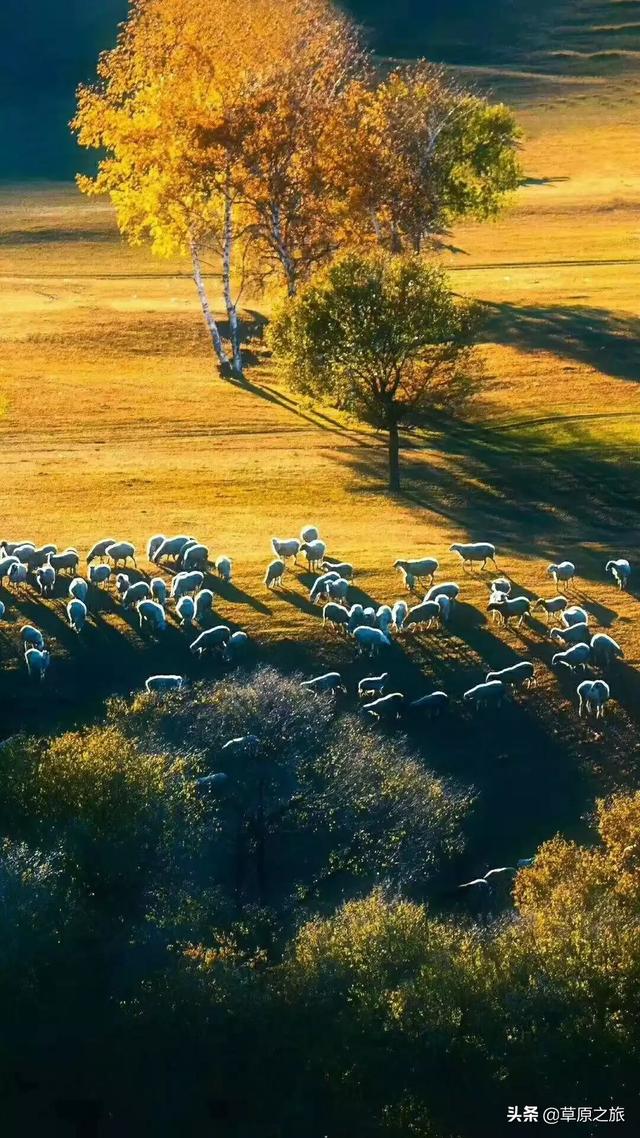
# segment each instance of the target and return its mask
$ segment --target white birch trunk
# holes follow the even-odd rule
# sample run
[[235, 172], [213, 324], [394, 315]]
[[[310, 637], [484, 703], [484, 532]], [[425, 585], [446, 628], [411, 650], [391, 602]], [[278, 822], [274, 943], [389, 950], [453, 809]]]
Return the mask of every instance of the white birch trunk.
[[194, 279], [198, 293], [205, 322], [211, 337], [214, 349], [219, 362], [221, 373], [224, 377], [228, 377], [231, 369], [230, 362], [222, 341], [218, 327], [210, 308], [204, 282], [198, 250], [196, 246], [192, 244], [191, 251]]

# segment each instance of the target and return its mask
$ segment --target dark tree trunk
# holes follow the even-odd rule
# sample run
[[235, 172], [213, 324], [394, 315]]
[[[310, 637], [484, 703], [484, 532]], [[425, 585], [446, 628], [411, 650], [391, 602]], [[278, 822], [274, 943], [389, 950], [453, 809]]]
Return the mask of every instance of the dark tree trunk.
[[388, 476], [388, 487], [391, 492], [399, 492], [401, 488], [400, 477], [399, 454], [400, 443], [399, 438], [399, 429], [397, 423], [393, 423], [389, 428], [388, 439], [388, 453], [389, 459]]

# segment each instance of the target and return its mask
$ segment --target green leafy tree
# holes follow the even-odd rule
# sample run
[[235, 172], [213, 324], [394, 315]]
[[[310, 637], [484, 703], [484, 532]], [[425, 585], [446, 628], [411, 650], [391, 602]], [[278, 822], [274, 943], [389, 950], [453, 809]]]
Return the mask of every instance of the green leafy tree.
[[270, 342], [282, 374], [291, 386], [314, 399], [328, 401], [388, 435], [389, 490], [400, 490], [400, 428], [426, 426], [444, 415], [457, 414], [478, 390], [481, 371], [473, 343], [478, 323], [478, 308], [454, 295], [443, 272], [417, 257], [393, 257], [382, 254], [362, 255], [354, 252], [343, 255], [315, 278], [277, 312], [270, 328]]

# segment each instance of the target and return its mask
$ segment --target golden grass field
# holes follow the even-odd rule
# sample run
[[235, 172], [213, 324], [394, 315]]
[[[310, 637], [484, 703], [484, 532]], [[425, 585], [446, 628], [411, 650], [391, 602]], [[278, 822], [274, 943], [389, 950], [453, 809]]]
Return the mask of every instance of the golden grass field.
[[[308, 575], [291, 572], [279, 597], [262, 586], [272, 535], [293, 536], [305, 522], [318, 524], [332, 554], [357, 565], [355, 593], [392, 603], [400, 594], [393, 559], [433, 553], [441, 558], [441, 579], [462, 579], [457, 559], [446, 551], [453, 540], [495, 541], [500, 569], [531, 595], [554, 595], [544, 567], [567, 556], [578, 564], [578, 585], [570, 595], [622, 644], [627, 660], [611, 674], [615, 705], [602, 727], [577, 719], [575, 680], [550, 671], [551, 648], [542, 623], [507, 632], [486, 621], [487, 575], [465, 575], [463, 601], [450, 630], [401, 640], [387, 664], [397, 684], [414, 696], [443, 685], [456, 698], [488, 670], [528, 656], [540, 663], [538, 686], [494, 719], [475, 720], [455, 707], [449, 721], [412, 729], [432, 766], [479, 788], [474, 826], [486, 856], [519, 857], [557, 830], [575, 833], [597, 794], [637, 783], [640, 770], [640, 603], [603, 578], [606, 557], [629, 556], [640, 580], [638, 449], [640, 433], [640, 71], [622, 57], [599, 61], [592, 78], [576, 73], [572, 59], [555, 58], [553, 71], [468, 72], [516, 107], [523, 130], [523, 160], [529, 181], [496, 223], [464, 226], [450, 237], [458, 252], [444, 256], [458, 289], [487, 303], [486, 362], [493, 383], [466, 429], [409, 439], [404, 455], [405, 493], [395, 500], [384, 493], [384, 442], [327, 410], [313, 411], [279, 388], [261, 347], [247, 392], [217, 379], [188, 268], [121, 245], [108, 204], [83, 200], [72, 186], [35, 184], [0, 189], [0, 273], [2, 293], [0, 412], [0, 536], [86, 548], [100, 537], [127, 538], [142, 550], [150, 533], [195, 533], [215, 554], [228, 553], [235, 562], [234, 588], [225, 589], [216, 612], [251, 633], [258, 657], [309, 672], [340, 664], [351, 679], [366, 673], [349, 647], [327, 635], [307, 600]], [[104, 599], [80, 640], [66, 628], [63, 593], [44, 606], [29, 589], [22, 597], [2, 589], [8, 613], [0, 626], [0, 709], [11, 729], [47, 729], [94, 714], [105, 694], [134, 688], [150, 671], [194, 669], [175, 624], [160, 649], [144, 643], [111, 599]], [[18, 628], [26, 617], [48, 632], [55, 660], [42, 692], [28, 683], [19, 650]], [[248, 309], [265, 310], [259, 297]]]

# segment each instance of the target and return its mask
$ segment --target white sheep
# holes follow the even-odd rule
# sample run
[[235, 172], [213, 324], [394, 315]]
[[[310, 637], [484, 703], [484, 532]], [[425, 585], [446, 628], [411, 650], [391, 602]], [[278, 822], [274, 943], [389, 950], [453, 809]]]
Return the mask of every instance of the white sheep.
[[1, 601], [0, 602], [0, 619], [4, 618], [6, 612], [6, 608], [5, 604]]
[[131, 583], [129, 575], [124, 573], [119, 573], [116, 575], [115, 584], [117, 593], [122, 597], [124, 596], [131, 585]]
[[138, 613], [140, 630], [142, 630], [148, 626], [153, 632], [163, 632], [166, 628], [166, 616], [164, 608], [161, 604], [147, 597], [136, 604], [136, 609]]
[[317, 577], [310, 589], [309, 598], [312, 603], [320, 603], [325, 597], [325, 587], [328, 582], [332, 581], [336, 581], [340, 579], [339, 574], [332, 569]]
[[166, 582], [163, 578], [155, 577], [150, 580], [149, 585], [150, 594], [152, 598], [164, 606], [166, 602], [168, 594], [168, 587]]
[[354, 603], [349, 610], [349, 621], [347, 630], [349, 635], [353, 635], [355, 629], [365, 623], [363, 619], [364, 609], [362, 605], [358, 603]]
[[336, 579], [327, 581], [324, 586], [324, 591], [327, 598], [334, 601], [343, 602], [346, 600], [350, 586], [350, 583], [346, 579], [338, 578]]
[[394, 622], [392, 608], [388, 605], [380, 605], [376, 612], [376, 626], [388, 635], [390, 629]]
[[224, 653], [225, 659], [229, 660], [235, 655], [243, 651], [248, 647], [249, 641], [249, 637], [247, 633], [241, 630], [235, 630], [231, 635], [225, 647]]
[[0, 585], [5, 577], [9, 577], [10, 571], [12, 566], [19, 564], [18, 559], [11, 555], [0, 559]]
[[341, 628], [345, 629], [348, 627], [350, 618], [349, 610], [344, 606], [333, 602], [329, 602], [323, 606], [323, 626], [328, 624], [336, 628]]
[[221, 625], [204, 631], [191, 643], [190, 648], [191, 653], [200, 657], [209, 651], [215, 649], [223, 650], [231, 639], [231, 631], [229, 626]]
[[277, 586], [282, 587], [284, 575], [286, 571], [286, 566], [284, 560], [278, 559], [270, 563], [265, 574], [264, 583], [267, 588], [273, 589]]
[[408, 572], [403, 568], [399, 569], [405, 587], [408, 592], [414, 592], [417, 590], [418, 580], [414, 574]]
[[86, 600], [88, 592], [88, 585], [87, 581], [80, 577], [76, 577], [70, 582], [68, 591], [70, 597], [78, 599], [86, 603]]
[[301, 545], [304, 543], [309, 543], [317, 541], [320, 537], [318, 528], [314, 526], [305, 526], [301, 531], [300, 537], [301, 539]]
[[589, 615], [586, 610], [578, 606], [572, 606], [565, 609], [562, 613], [561, 618], [562, 624], [566, 627], [570, 627], [576, 624], [589, 623]]
[[532, 605], [532, 611], [541, 610], [545, 612], [548, 625], [550, 615], [554, 615], [563, 612], [569, 606], [569, 601], [561, 594], [549, 599], [540, 598]]
[[610, 560], [606, 563], [605, 572], [611, 574], [618, 585], [619, 589], [623, 590], [627, 588], [630, 575], [631, 575], [631, 567], [628, 559], [619, 559], [617, 560]]
[[578, 685], [577, 692], [579, 699], [579, 715], [583, 716], [583, 709], [588, 714], [595, 710], [595, 718], [603, 718], [606, 704], [610, 698], [610, 687], [604, 680], [585, 680]]
[[293, 558], [296, 563], [300, 551], [301, 543], [297, 538], [287, 539], [282, 540], [274, 537], [271, 541], [271, 545], [275, 556], [283, 560]]
[[197, 592], [194, 599], [195, 605], [195, 619], [198, 623], [202, 623], [203, 618], [207, 615], [211, 614], [214, 604], [214, 593], [209, 589], [202, 589]]
[[564, 642], [566, 644], [577, 644], [581, 643], [590, 644], [592, 639], [592, 635], [586, 623], [582, 622], [568, 627], [550, 629], [550, 639]]
[[107, 549], [111, 546], [116, 544], [116, 539], [109, 538], [107, 539], [103, 539], [96, 543], [87, 554], [86, 561], [87, 565], [90, 565], [93, 560], [105, 558]]
[[78, 553], [74, 548], [69, 548], [60, 553], [54, 554], [49, 554], [45, 563], [45, 568], [48, 564], [55, 569], [56, 573], [60, 573], [66, 571], [77, 575], [80, 558]]
[[404, 600], [397, 600], [392, 607], [393, 623], [393, 627], [398, 631], [400, 631], [409, 612], [409, 607]]
[[352, 581], [354, 577], [354, 567], [352, 564], [344, 562], [328, 563], [325, 558], [321, 566], [323, 572], [331, 571], [335, 571], [339, 577], [347, 580]]
[[435, 600], [438, 596], [443, 595], [448, 597], [452, 602], [456, 601], [461, 591], [459, 584], [452, 582], [446, 582], [442, 584], [434, 584], [428, 591], [424, 598], [425, 601]]
[[377, 676], [371, 676], [361, 679], [358, 684], [358, 694], [360, 698], [383, 695], [387, 680], [389, 676], [389, 672], [385, 672]]
[[46, 672], [50, 664], [50, 654], [47, 650], [33, 647], [25, 649], [25, 661], [29, 677], [37, 677], [40, 681], [44, 680]]
[[176, 612], [180, 619], [180, 626], [186, 628], [191, 626], [195, 615], [195, 600], [190, 596], [185, 595], [180, 597], [176, 605]]
[[571, 670], [575, 670], [579, 668], [584, 672], [591, 656], [591, 647], [589, 644], [582, 643], [571, 646], [565, 650], [554, 654], [552, 657], [552, 666], [563, 666], [567, 667]]
[[138, 602], [151, 596], [150, 586], [146, 581], [140, 580], [129, 585], [122, 598], [123, 607], [126, 609], [133, 608]]
[[402, 712], [404, 703], [404, 695], [398, 692], [394, 692], [383, 696], [369, 703], [362, 705], [361, 711], [377, 720], [397, 720], [400, 716]]
[[300, 683], [300, 687], [315, 693], [329, 693], [334, 694], [339, 691], [345, 692], [346, 690], [339, 672], [331, 672], [313, 678]]
[[300, 548], [306, 557], [309, 570], [313, 571], [318, 569], [324, 559], [326, 552], [326, 543], [316, 538], [314, 541], [302, 543]]
[[591, 643], [591, 650], [593, 659], [596, 664], [606, 668], [617, 658], [624, 658], [624, 652], [618, 643], [611, 637], [606, 634], [601, 633], [593, 636]]
[[525, 617], [530, 615], [531, 605], [529, 598], [522, 596], [513, 598], [499, 594], [499, 599], [489, 601], [488, 611], [496, 612], [501, 616], [503, 625], [508, 625], [509, 621], [513, 619], [517, 619], [518, 626], [521, 626]]
[[30, 556], [32, 556], [35, 551], [35, 546], [31, 543], [24, 543], [21, 545], [16, 547], [13, 552], [13, 556], [16, 557], [21, 564], [28, 565]]
[[222, 555], [215, 559], [215, 569], [218, 577], [228, 583], [231, 582], [233, 574], [233, 564], [232, 559], [224, 555]]
[[202, 588], [204, 581], [204, 575], [201, 571], [182, 571], [175, 576], [172, 581], [170, 593], [171, 597], [176, 600], [183, 596], [196, 593]]
[[27, 624], [20, 628], [20, 634], [24, 648], [27, 645], [35, 647], [41, 650], [44, 649], [44, 638], [40, 630], [31, 625]]
[[145, 682], [145, 688], [148, 693], [161, 693], [179, 690], [183, 688], [185, 681], [184, 677], [179, 675], [165, 674], [149, 676]]
[[353, 636], [358, 646], [358, 650], [359, 654], [367, 653], [371, 656], [379, 652], [382, 648], [391, 646], [391, 641], [389, 637], [379, 629], [365, 625], [354, 628]]
[[394, 568], [404, 574], [405, 579], [408, 577], [412, 577], [418, 580], [428, 577], [432, 584], [440, 562], [435, 558], [423, 558], [411, 560], [397, 559], [394, 563]]
[[147, 557], [148, 561], [153, 562], [156, 553], [163, 543], [167, 540], [165, 535], [159, 534], [152, 536], [148, 541], [146, 549]]
[[482, 707], [494, 706], [501, 707], [505, 693], [505, 684], [500, 680], [496, 679], [489, 682], [481, 683], [467, 690], [463, 696], [463, 701], [475, 704], [476, 710]]
[[451, 545], [449, 551], [458, 553], [462, 560], [463, 570], [469, 564], [477, 562], [481, 562], [481, 569], [485, 568], [487, 561], [491, 561], [497, 569], [495, 558], [496, 551], [495, 546], [490, 543], [482, 542], [465, 544], [455, 543]]
[[555, 564], [548, 565], [546, 572], [548, 576], [552, 577], [556, 585], [560, 582], [566, 583], [573, 582], [576, 572], [576, 568], [574, 564], [569, 561], [565, 561]]
[[413, 628], [417, 629], [426, 626], [428, 630], [440, 616], [440, 607], [436, 600], [423, 602], [419, 605], [413, 607], [409, 610], [408, 614], [403, 623], [403, 631]]
[[440, 620], [443, 626], [448, 623], [451, 615], [452, 602], [450, 597], [444, 594], [439, 594], [435, 597], [435, 603], [438, 605]]
[[409, 705], [409, 710], [413, 712], [423, 713], [430, 717], [440, 715], [447, 707], [449, 703], [449, 695], [442, 690], [438, 690], [412, 701]]
[[190, 536], [180, 535], [170, 538], [165, 538], [155, 550], [150, 559], [154, 564], [159, 564], [162, 559], [169, 558], [176, 559], [180, 554], [186, 545], [196, 540]]
[[190, 545], [182, 552], [180, 561], [182, 568], [186, 571], [197, 569], [206, 570], [209, 563], [209, 551], [208, 547], [202, 544], [195, 543]]
[[4, 550], [4, 554], [7, 556], [13, 556], [16, 550], [26, 546], [29, 546], [35, 550], [35, 543], [23, 540], [12, 542], [13, 541], [0, 540], [0, 551]]
[[58, 552], [56, 544], [46, 544], [41, 547], [32, 549], [27, 558], [27, 562], [29, 569], [33, 572], [38, 568], [45, 564], [50, 553], [55, 554]]
[[28, 574], [28, 565], [19, 562], [11, 565], [8, 576], [10, 583], [16, 587], [26, 585]]
[[42, 596], [52, 596], [54, 591], [56, 579], [56, 571], [51, 564], [47, 563], [36, 571], [35, 576], [38, 587]]
[[127, 560], [131, 560], [137, 569], [137, 565], [135, 555], [135, 547], [131, 543], [124, 541], [120, 541], [108, 546], [105, 552], [105, 556], [113, 563], [114, 569], [121, 562], [126, 565]]
[[506, 577], [500, 577], [489, 582], [489, 589], [491, 593], [500, 593], [506, 596], [511, 596], [512, 584]]
[[86, 621], [87, 615], [87, 606], [82, 600], [74, 598], [68, 602], [66, 608], [69, 624], [73, 631], [79, 634], [82, 630]]
[[107, 565], [102, 564], [89, 567], [89, 582], [99, 587], [108, 584], [111, 576], [111, 568]]
[[500, 680], [505, 684], [511, 686], [517, 686], [523, 683], [528, 689], [534, 681], [535, 675], [534, 663], [527, 661], [521, 661], [516, 664], [497, 671], [492, 671], [488, 672], [485, 678], [486, 683], [496, 680]]

